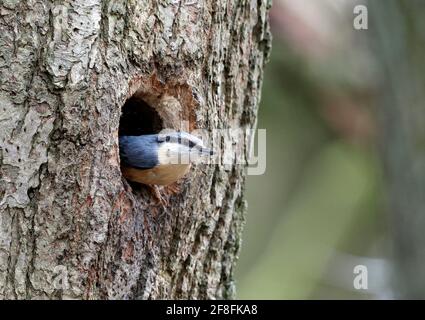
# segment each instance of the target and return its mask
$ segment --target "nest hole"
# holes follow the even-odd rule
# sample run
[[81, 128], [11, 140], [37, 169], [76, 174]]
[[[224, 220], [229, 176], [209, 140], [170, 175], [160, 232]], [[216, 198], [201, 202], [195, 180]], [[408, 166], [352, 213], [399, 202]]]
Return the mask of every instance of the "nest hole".
[[[126, 101], [121, 110], [121, 114], [118, 132], [119, 136], [135, 136], [159, 133], [163, 127], [163, 121], [155, 109], [136, 93]], [[142, 184], [126, 179], [134, 195], [140, 196], [141, 192], [146, 188]]]
[[141, 98], [136, 95], [134, 95], [127, 100], [122, 108], [119, 129], [119, 135], [121, 136], [128, 135], [134, 136], [158, 133], [163, 129], [163, 122], [156, 110]]

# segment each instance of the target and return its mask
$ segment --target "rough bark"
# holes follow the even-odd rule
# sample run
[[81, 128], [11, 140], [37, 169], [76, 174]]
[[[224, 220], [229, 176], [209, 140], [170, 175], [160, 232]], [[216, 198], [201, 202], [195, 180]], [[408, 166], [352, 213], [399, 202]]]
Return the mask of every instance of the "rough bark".
[[[196, 166], [181, 184], [179, 194], [166, 194], [171, 204], [165, 209], [158, 205], [147, 190], [130, 187], [120, 174], [118, 136], [121, 108], [131, 96], [142, 99], [158, 112], [164, 126], [178, 128], [180, 120], [187, 120], [190, 128], [254, 128], [261, 87], [263, 67], [270, 45], [267, 17], [269, 3], [265, 1], [117, 0], [23, 1], [3, 0], [0, 6], [0, 297], [13, 299], [34, 298], [144, 299], [151, 298], [230, 298], [234, 296], [233, 270], [240, 244], [245, 204], [243, 198], [244, 168], [236, 163], [229, 166]], [[231, 136], [221, 141], [220, 157], [245, 156], [249, 141], [234, 141]]]
[[425, 261], [425, 155], [424, 150], [425, 132], [423, 122], [425, 118], [424, 102], [425, 98], [425, 64], [423, 59], [425, 52], [423, 43], [424, 35], [423, 26], [425, 2], [415, 0], [381, 0], [379, 1], [370, 1], [371, 13], [370, 17], [374, 46], [377, 57], [380, 96], [378, 105], [381, 133], [381, 153], [384, 161], [386, 178], [388, 189], [388, 208], [391, 225], [390, 233], [393, 238], [395, 269], [394, 291], [397, 298], [425, 298], [425, 270], [423, 266]]

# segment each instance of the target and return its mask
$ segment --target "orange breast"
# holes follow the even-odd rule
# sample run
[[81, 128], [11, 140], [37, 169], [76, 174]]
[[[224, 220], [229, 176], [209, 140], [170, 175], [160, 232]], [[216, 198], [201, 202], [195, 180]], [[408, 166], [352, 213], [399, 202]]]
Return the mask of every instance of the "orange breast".
[[167, 165], [162, 165], [154, 167], [155, 168], [141, 170], [139, 169], [128, 167], [122, 167], [122, 172], [124, 177], [129, 180], [145, 184], [152, 185], [168, 185], [178, 180], [184, 176], [188, 172], [190, 168], [190, 164], [169, 164]]

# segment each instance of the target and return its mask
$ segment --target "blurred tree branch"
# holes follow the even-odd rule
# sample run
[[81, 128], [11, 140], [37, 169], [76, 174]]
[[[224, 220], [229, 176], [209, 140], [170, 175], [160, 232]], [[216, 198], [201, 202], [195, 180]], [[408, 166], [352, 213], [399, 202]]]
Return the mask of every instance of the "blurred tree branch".
[[384, 162], [388, 188], [391, 231], [394, 242], [394, 251], [396, 264], [395, 291], [402, 298], [425, 298], [425, 248], [425, 156], [424, 147], [425, 131], [423, 122], [425, 118], [425, 109], [423, 105], [425, 98], [425, 71], [423, 58], [425, 51], [423, 44], [424, 32], [419, 26], [425, 17], [425, 5], [423, 1], [388, 0], [384, 1], [370, 1], [370, 29], [379, 67], [380, 83], [380, 92], [378, 113], [380, 124], [381, 152]]

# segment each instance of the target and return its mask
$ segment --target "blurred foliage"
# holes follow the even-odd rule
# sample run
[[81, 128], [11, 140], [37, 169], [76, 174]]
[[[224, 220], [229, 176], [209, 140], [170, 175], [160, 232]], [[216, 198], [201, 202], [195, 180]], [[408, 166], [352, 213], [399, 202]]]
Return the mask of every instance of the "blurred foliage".
[[[237, 298], [245, 299], [373, 298], [373, 295], [356, 292], [353, 287], [340, 285], [338, 279], [330, 283], [325, 275], [332, 271], [332, 262], [335, 254], [344, 253], [359, 256], [385, 257], [382, 241], [386, 227], [382, 225], [380, 193], [380, 170], [373, 146], [368, 144], [362, 145], [354, 144], [340, 135], [322, 115], [323, 101], [322, 97], [327, 85], [321, 78], [326, 79], [336, 71], [325, 72], [326, 66], [314, 69], [305, 56], [298, 54], [289, 43], [276, 36], [276, 31], [270, 63], [266, 67], [258, 127], [267, 129], [267, 172], [261, 176], [248, 176], [247, 183], [248, 214], [243, 237], [242, 249], [236, 272], [237, 288]], [[348, 272], [348, 277], [353, 277], [354, 264]], [[351, 88], [344, 82], [348, 96]]]

